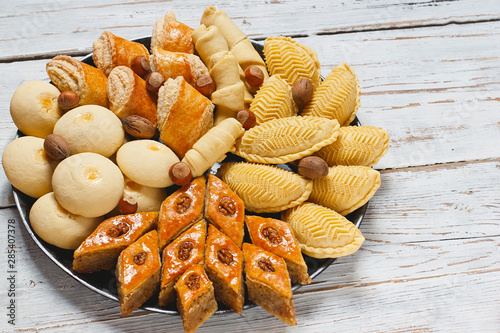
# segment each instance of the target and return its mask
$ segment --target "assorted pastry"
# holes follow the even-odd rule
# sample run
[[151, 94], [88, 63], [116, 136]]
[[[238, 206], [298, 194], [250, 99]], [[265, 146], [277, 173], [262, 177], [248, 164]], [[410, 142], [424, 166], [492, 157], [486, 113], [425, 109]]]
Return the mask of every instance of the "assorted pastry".
[[360, 93], [357, 76], [347, 64], [340, 64], [322, 81], [320, 74], [320, 64], [315, 51], [289, 37], [270, 37], [265, 40], [262, 58], [247, 37], [224, 11], [208, 6], [203, 13], [198, 27], [190, 27], [177, 20], [172, 11], [154, 23], [150, 48], [104, 31], [93, 44], [94, 67], [69, 56], [59, 54], [47, 63], [46, 70], [51, 83], [40, 81], [25, 82], [15, 90], [10, 107], [12, 119], [23, 135], [11, 142], [3, 152], [2, 163], [7, 177], [15, 188], [36, 200], [29, 213], [31, 227], [41, 239], [54, 246], [73, 251], [73, 270], [83, 275], [107, 269], [115, 272], [121, 313], [126, 316], [149, 300], [156, 299], [159, 307], [176, 305], [186, 332], [193, 332], [223, 305], [241, 315], [246, 300], [258, 305], [289, 325], [297, 324], [291, 284], [311, 284], [305, 257], [336, 258], [351, 254], [361, 247], [365, 237], [347, 216], [368, 202], [381, 185], [380, 173], [372, 168], [388, 150], [389, 138], [385, 129], [369, 126], [350, 126], [359, 107]]

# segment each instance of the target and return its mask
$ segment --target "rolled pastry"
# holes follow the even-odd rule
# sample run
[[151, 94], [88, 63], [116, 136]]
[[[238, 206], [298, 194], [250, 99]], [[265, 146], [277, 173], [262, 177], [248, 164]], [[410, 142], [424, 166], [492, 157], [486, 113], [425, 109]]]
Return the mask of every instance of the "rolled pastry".
[[109, 108], [121, 119], [131, 115], [138, 115], [144, 117], [156, 125], [156, 105], [155, 101], [146, 88], [146, 82], [129, 68], [125, 66], [118, 66], [112, 70], [108, 77], [107, 89], [109, 102]]
[[149, 59], [149, 54], [147, 49], [142, 43], [133, 42], [115, 35], [110, 32], [105, 31], [101, 35], [93, 44], [93, 53], [92, 57], [95, 64], [98, 68], [108, 76], [112, 70], [114, 68], [118, 66], [124, 66], [131, 67], [131, 61], [137, 56], [144, 56]]
[[191, 35], [194, 29], [182, 23], [177, 21], [173, 11], [168, 11], [164, 17], [158, 18], [153, 28], [151, 43], [151, 50], [157, 47], [172, 52], [180, 52], [194, 54], [194, 44]]
[[211, 57], [217, 53], [222, 52], [229, 51], [229, 46], [217, 27], [215, 26], [206, 27], [203, 23], [192, 32], [192, 38], [195, 44], [196, 51], [197, 51], [200, 57], [207, 66], [210, 71], [211, 68]]
[[94, 104], [106, 107], [108, 106], [107, 89], [107, 77], [102, 71], [67, 55], [58, 55], [48, 62], [46, 66], [47, 73], [54, 85], [61, 91], [71, 90], [77, 93], [79, 97], [79, 106], [83, 105]]
[[183, 158], [188, 150], [213, 126], [213, 112], [214, 106], [211, 101], [187, 83], [184, 77], [180, 76], [175, 79], [169, 78], [160, 89], [158, 95], [157, 120], [157, 126], [160, 132], [160, 139], [169, 147], [174, 151], [179, 158]]
[[151, 69], [156, 72], [158, 72], [166, 79], [171, 78], [175, 79], [179, 76], [183, 76], [186, 81], [191, 85], [194, 86], [198, 78], [203, 75], [209, 75], [208, 69], [199, 57], [193, 54], [166, 51], [157, 47], [152, 49], [151, 64]]
[[192, 149], [188, 151], [182, 161], [186, 163], [190, 166], [193, 177], [197, 177], [201, 175], [216, 163], [223, 160], [228, 152], [233, 151], [235, 141], [245, 132], [240, 122], [234, 118], [227, 118], [211, 129], [194, 144]]

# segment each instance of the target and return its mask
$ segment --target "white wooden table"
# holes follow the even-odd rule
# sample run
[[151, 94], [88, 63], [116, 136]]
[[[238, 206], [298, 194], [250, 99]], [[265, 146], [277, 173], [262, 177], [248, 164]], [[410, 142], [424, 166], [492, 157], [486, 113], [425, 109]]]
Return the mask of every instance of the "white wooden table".
[[[382, 172], [382, 186], [371, 201], [361, 228], [366, 240], [361, 249], [353, 255], [340, 259], [306, 286], [295, 292], [298, 325], [290, 328], [258, 307], [245, 311], [243, 315], [229, 314], [212, 316], [198, 332], [400, 332], [405, 331], [500, 332], [500, 4], [499, 0], [417, 1], [388, 0], [342, 1], [214, 1], [210, 3], [226, 11], [250, 37], [261, 40], [270, 35], [291, 35], [318, 52], [324, 76], [339, 62], [348, 61], [359, 77], [362, 93], [358, 116], [362, 124], [384, 127], [391, 135], [390, 151], [375, 168]], [[174, 10], [179, 20], [193, 27], [197, 26], [207, 1], [139, 1], [91, 0], [80, 2], [57, 0], [4, 1], [0, 20], [0, 152], [13, 139], [16, 129], [9, 115], [9, 101], [16, 87], [28, 80], [46, 80], [45, 63], [58, 53], [81, 57], [90, 52], [92, 43], [105, 29], [127, 39], [150, 35], [154, 20], [169, 10]], [[26, 232], [12, 200], [12, 190], [1, 170], [0, 187], [0, 332], [183, 332], [180, 317], [138, 310], [128, 317], [120, 316], [118, 304], [82, 286], [61, 270], [41, 252]], [[7, 235], [9, 222], [14, 221], [16, 253], [15, 296], [9, 297]], [[15, 302], [15, 326], [8, 323], [9, 303], [12, 298]]]

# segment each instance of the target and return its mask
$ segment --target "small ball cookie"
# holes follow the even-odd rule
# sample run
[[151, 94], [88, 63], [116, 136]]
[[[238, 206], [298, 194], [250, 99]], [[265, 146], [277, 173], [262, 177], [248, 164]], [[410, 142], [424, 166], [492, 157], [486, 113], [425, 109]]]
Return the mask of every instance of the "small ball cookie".
[[54, 172], [52, 179], [53, 190], [55, 197], [62, 207], [72, 213], [86, 217], [94, 217], [101, 216], [109, 212], [117, 205], [123, 194], [124, 188], [124, 179], [120, 170], [113, 162], [99, 154], [93, 153], [80, 153], [69, 157], [60, 162]]
[[16, 139], [8, 144], [3, 153], [2, 158], [2, 163], [6, 176], [13, 186], [30, 197], [38, 198], [47, 193], [52, 191], [52, 175], [59, 161], [52, 160], [46, 153], [43, 146], [44, 139], [32, 136], [24, 136]]
[[173, 183], [169, 176], [169, 170], [172, 165], [180, 161], [176, 154], [167, 146], [159, 142], [151, 140], [136, 140], [125, 143], [118, 151], [116, 157], [117, 164], [125, 175], [136, 183], [146, 186], [157, 188], [167, 187], [173, 185]]
[[19, 130], [26, 135], [44, 138], [53, 132], [54, 126], [58, 120], [64, 113], [58, 106], [57, 99], [60, 93], [56, 87], [48, 82], [40, 81], [29, 81], [22, 84], [15, 90], [10, 103], [10, 111], [12, 119]]
[[37, 235], [46, 242], [60, 248], [72, 250], [76, 249], [94, 230], [104, 219], [103, 217], [88, 218], [72, 214], [63, 208], [56, 200], [53, 191], [39, 198], [33, 205], [30, 211], [29, 216], [31, 226]]
[[96, 105], [85, 105], [73, 109], [62, 116], [56, 124], [54, 128], [53, 132], [62, 136], [68, 143], [72, 154], [87, 152], [92, 152], [100, 154], [108, 158], [115, 153], [122, 144], [125, 135], [121, 121], [113, 112], [106, 108]]

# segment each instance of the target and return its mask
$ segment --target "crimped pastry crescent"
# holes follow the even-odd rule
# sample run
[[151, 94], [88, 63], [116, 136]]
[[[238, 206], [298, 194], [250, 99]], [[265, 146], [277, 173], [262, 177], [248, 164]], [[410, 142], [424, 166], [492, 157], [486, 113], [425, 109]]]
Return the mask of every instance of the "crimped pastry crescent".
[[354, 72], [346, 63], [342, 63], [334, 68], [321, 84], [315, 91], [311, 100], [306, 106], [302, 112], [304, 116], [308, 115], [324, 117], [332, 119], [337, 119], [342, 126], [347, 126], [354, 120], [356, 113], [360, 105], [360, 91], [358, 78]]
[[282, 218], [285, 222], [289, 223], [299, 244], [303, 253], [309, 256], [320, 259], [325, 258], [336, 258], [349, 255], [353, 253], [359, 249], [364, 241], [364, 237], [358, 228], [354, 224], [338, 213], [330, 209], [310, 202], [306, 202], [283, 213]]
[[277, 118], [256, 126], [245, 132], [243, 136], [237, 141], [235, 153], [250, 162], [255, 162], [269, 164], [287, 163], [312, 154], [325, 146], [330, 144], [336, 140], [339, 133], [340, 126], [337, 121], [318, 117], [308, 117], [294, 116], [296, 117]]
[[378, 171], [366, 166], [335, 166], [330, 168], [327, 176], [313, 181], [313, 188], [310, 196], [309, 201], [319, 204], [334, 210], [344, 216], [364, 205], [375, 193], [381, 185], [380, 173]]
[[54, 85], [61, 91], [71, 90], [78, 94], [79, 98], [79, 106], [93, 104], [108, 107], [107, 88], [107, 77], [102, 71], [94, 67], [84, 63], [72, 57], [65, 55], [58, 55], [48, 62], [46, 66], [47, 73]]
[[151, 40], [151, 50], [157, 47], [168, 51], [194, 54], [194, 45], [191, 36], [194, 29], [178, 21], [177, 20], [173, 11], [168, 11], [164, 17], [158, 18], [153, 28]]
[[275, 166], [242, 162], [223, 163], [218, 172], [218, 176], [244, 201], [246, 210], [258, 213], [279, 212], [295, 206], [307, 200], [312, 190], [312, 181], [305, 178], [295, 173]]
[[389, 146], [389, 137], [387, 131], [379, 127], [365, 126], [347, 126], [340, 128], [340, 135], [334, 143], [324, 147], [314, 154], [324, 159], [330, 166], [339, 165], [356, 165], [371, 166], [375, 164], [387, 153]]

